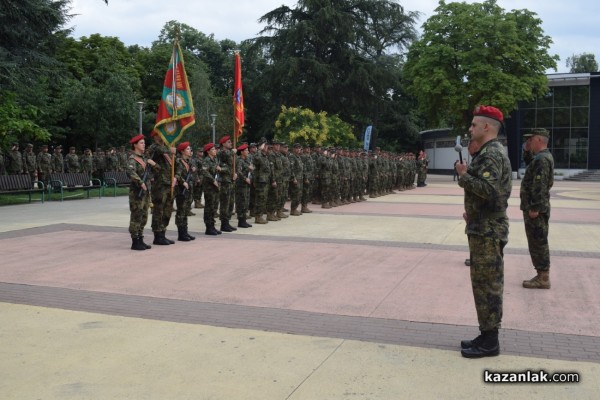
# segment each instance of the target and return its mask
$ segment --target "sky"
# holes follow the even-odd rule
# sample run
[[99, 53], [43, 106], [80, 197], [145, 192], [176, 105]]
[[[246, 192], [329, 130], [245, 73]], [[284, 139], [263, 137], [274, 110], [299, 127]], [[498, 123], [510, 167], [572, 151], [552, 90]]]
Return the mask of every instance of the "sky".
[[[213, 34], [216, 40], [230, 39], [237, 42], [257, 36], [264, 26], [258, 22], [259, 17], [282, 5], [293, 6], [297, 4], [296, 0], [109, 0], [108, 6], [101, 0], [72, 0], [70, 13], [74, 16], [67, 25], [74, 28], [73, 37], [78, 38], [96, 33], [106, 36], [118, 37], [126, 45], [137, 45], [148, 47], [157, 39], [160, 31], [166, 22], [174, 20], [188, 25], [207, 35]], [[508, 11], [514, 9], [527, 9], [537, 14], [542, 21], [543, 32], [552, 38], [553, 42], [548, 53], [560, 55], [557, 71], [551, 70], [547, 73], [568, 72], [565, 60], [575, 54], [590, 53], [596, 55], [596, 60], [600, 63], [600, 30], [597, 25], [600, 14], [600, 2], [596, 0], [508, 0], [498, 0], [496, 4]], [[419, 28], [433, 13], [438, 4], [438, 0], [398, 0], [407, 11], [418, 11], [423, 14], [417, 24]]]

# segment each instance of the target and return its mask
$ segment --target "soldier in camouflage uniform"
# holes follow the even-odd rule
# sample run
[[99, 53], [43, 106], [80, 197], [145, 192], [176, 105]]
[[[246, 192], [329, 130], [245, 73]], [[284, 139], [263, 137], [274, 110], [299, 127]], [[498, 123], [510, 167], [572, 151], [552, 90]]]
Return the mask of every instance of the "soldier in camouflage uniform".
[[77, 156], [75, 147], [70, 147], [69, 152], [65, 157], [66, 164], [67, 168], [68, 173], [76, 173], [80, 172], [80, 164], [79, 157]]
[[11, 147], [11, 151], [7, 153], [6, 158], [6, 170], [9, 175], [23, 174], [23, 160], [21, 152], [19, 152], [19, 144], [15, 142]]
[[533, 159], [528, 165], [521, 184], [520, 195], [521, 200], [520, 208], [523, 212], [525, 227], [529, 250], [533, 265], [537, 272], [536, 277], [522, 282], [524, 288], [550, 289], [551, 285], [549, 276], [550, 260], [548, 237], [550, 210], [550, 191], [554, 182], [554, 162], [553, 157], [547, 147], [549, 139], [549, 132], [545, 129], [536, 128], [531, 133], [523, 135], [527, 138], [526, 149], [531, 151], [534, 155]]
[[232, 150], [232, 142], [229, 136], [225, 136], [219, 140], [221, 147], [218, 155], [219, 165], [221, 169], [220, 174], [221, 179], [220, 184], [219, 200], [220, 206], [220, 215], [221, 225], [220, 230], [223, 232], [232, 232], [238, 229], [230, 225], [230, 221], [233, 209], [235, 198], [235, 190], [234, 183], [237, 178], [237, 174], [234, 170], [234, 163], [235, 151]]
[[301, 159], [303, 166], [303, 171], [304, 179], [302, 192], [301, 199], [301, 213], [312, 213], [312, 210], [308, 209], [308, 204], [311, 199], [312, 194], [313, 190], [312, 186], [314, 181], [315, 169], [315, 165], [313, 157], [311, 155], [311, 150], [309, 146], [305, 146], [303, 149], [303, 153]]
[[236, 180], [235, 187], [235, 194], [236, 210], [238, 222], [238, 227], [243, 228], [249, 228], [253, 226], [246, 222], [249, 204], [250, 188], [252, 185], [252, 174], [254, 167], [249, 159], [249, 150], [247, 144], [243, 144], [237, 148], [237, 153], [239, 156], [237, 159], [236, 167], [238, 179]]
[[152, 216], [152, 222], [151, 224], [154, 235], [154, 239], [153, 244], [162, 245], [168, 245], [176, 243], [172, 240], [166, 238], [166, 230], [169, 223], [173, 209], [173, 198], [171, 194], [171, 189], [176, 185], [176, 179], [171, 175], [173, 158], [176, 149], [167, 147], [159, 134], [153, 131], [152, 136], [155, 142], [147, 149], [148, 158], [152, 159], [156, 164], [155, 170], [153, 175], [154, 179], [151, 186]]
[[205, 234], [215, 236], [221, 234], [221, 232], [215, 228], [215, 204], [219, 202], [219, 194], [220, 180], [219, 176], [221, 172], [221, 168], [217, 159], [217, 150], [213, 143], [209, 143], [204, 146], [204, 156], [202, 160], [203, 189], [205, 201], [204, 214], [204, 221], [206, 228]]
[[40, 152], [38, 153], [36, 161], [38, 169], [38, 179], [46, 184], [47, 184], [50, 178], [50, 174], [52, 173], [52, 156], [48, 152], [48, 145], [42, 145]]
[[6, 171], [5, 170], [5, 165], [4, 154], [2, 149], [0, 146], [0, 175], [5, 175]]
[[290, 186], [290, 196], [291, 202], [290, 211], [290, 215], [295, 216], [299, 216], [303, 214], [298, 208], [301, 204], [304, 180], [304, 167], [300, 156], [302, 151], [302, 147], [299, 143], [295, 143], [293, 147], [293, 153], [289, 155], [290, 167], [291, 167]]
[[145, 250], [152, 247], [143, 242], [143, 233], [148, 217], [148, 209], [150, 201], [150, 194], [144, 180], [147, 176], [146, 171], [149, 165], [154, 167], [156, 165], [152, 159], [147, 160], [144, 155], [145, 147], [145, 141], [144, 136], [140, 134], [130, 140], [133, 150], [128, 159], [127, 169], [127, 173], [131, 180], [129, 191], [130, 221], [129, 230], [132, 240], [131, 250]]
[[279, 196], [281, 192], [279, 188], [282, 184], [283, 165], [280, 152], [280, 142], [274, 141], [273, 144], [268, 153], [268, 157], [271, 164], [272, 172], [272, 180], [275, 182], [269, 188], [267, 203], [267, 221], [279, 221], [282, 219], [278, 215], [280, 204], [280, 200]]
[[[85, 147], [84, 152], [84, 153], [81, 157], [80, 161], [81, 171], [82, 173], [86, 173], [90, 178], [91, 179], [94, 168], [93, 155], [92, 157], [91, 149]], [[125, 169], [125, 171], [127, 171], [128, 165], [128, 160], [126, 160]]]
[[127, 167], [128, 154], [124, 146], [120, 146], [118, 153], [117, 151], [118, 165], [118, 171], [125, 171]]
[[326, 209], [332, 208], [333, 197], [332, 184], [333, 175], [332, 174], [332, 166], [333, 162], [329, 154], [330, 149], [324, 149], [318, 160], [318, 170], [320, 186], [320, 192], [321, 208]]
[[470, 254], [471, 281], [481, 335], [473, 340], [462, 340], [461, 345], [463, 357], [474, 358], [499, 355], [498, 329], [501, 325], [503, 305], [504, 270], [503, 251], [508, 241], [509, 222], [506, 212], [512, 187], [510, 162], [503, 146], [496, 137], [502, 128], [503, 116], [501, 111], [494, 107], [480, 106], [475, 109], [470, 130], [471, 140], [482, 144], [478, 155], [467, 168], [466, 162], [457, 164], [456, 169], [459, 176], [459, 186], [464, 187], [464, 198]]
[[[256, 215], [254, 211], [255, 207], [254, 203], [255, 199], [255, 185], [251, 183], [250, 188], [249, 199], [248, 212], [250, 218]], [[256, 143], [250, 143], [248, 147], [249, 152], [248, 157], [248, 163], [253, 164], [254, 157], [256, 156], [258, 150]]]
[[62, 147], [63, 146], [59, 145], [54, 149], [54, 153], [52, 156], [52, 169], [54, 173], [63, 173], [64, 171], [64, 159], [62, 153]]
[[202, 168], [203, 150], [201, 147], [199, 150], [198, 148], [195, 155], [192, 159], [192, 164], [196, 167], [196, 171], [194, 174], [193, 190], [194, 208], [203, 208], [204, 206], [201, 201], [202, 197], [203, 189], [202, 181], [203, 175], [201, 172]]
[[194, 172], [194, 168], [191, 162], [192, 150], [189, 142], [182, 142], [177, 147], [177, 151], [179, 155], [176, 161], [175, 172], [175, 178], [177, 182], [175, 189], [175, 199], [177, 206], [175, 221], [178, 231], [178, 241], [190, 241], [196, 238], [188, 233], [188, 215], [191, 210], [192, 194], [192, 175]]
[[288, 144], [284, 142], [281, 142], [280, 147], [280, 159], [282, 164], [281, 177], [281, 182], [278, 186], [279, 191], [278, 195], [279, 201], [279, 206], [276, 211], [276, 216], [281, 219], [290, 217], [284, 213], [289, 210], [285, 209], [285, 204], [287, 200], [289, 195], [290, 184], [291, 174], [292, 176], [291, 167], [291, 163], [289, 157]]
[[106, 159], [105, 152], [101, 148], [97, 148], [93, 156], [94, 164], [93, 171], [95, 175], [94, 177], [101, 180], [101, 182], [104, 182], [103, 174], [106, 169]]
[[110, 151], [106, 154], [106, 171], [117, 171], [119, 167], [119, 158], [117, 154], [116, 149], [115, 147], [111, 147]]
[[24, 172], [29, 174], [32, 182], [37, 181], [38, 177], [37, 170], [37, 163], [36, 156], [33, 151], [33, 144], [27, 144], [25, 152], [23, 154]]
[[267, 224], [268, 220], [262, 217], [267, 213], [267, 207], [269, 190], [271, 186], [276, 185], [272, 172], [272, 166], [268, 155], [269, 151], [269, 147], [265, 140], [263, 140], [258, 145], [259, 151], [253, 156], [254, 176], [253, 184], [255, 188], [254, 214], [255, 216], [255, 224]]

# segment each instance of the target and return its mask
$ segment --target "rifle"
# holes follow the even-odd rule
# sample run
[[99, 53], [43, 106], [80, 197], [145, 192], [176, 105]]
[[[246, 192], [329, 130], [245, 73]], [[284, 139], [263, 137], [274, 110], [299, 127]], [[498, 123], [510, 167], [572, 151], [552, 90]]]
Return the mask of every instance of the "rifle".
[[[190, 167], [186, 176], [185, 181], [186, 182], [188, 183], [188, 187], [189, 187], [192, 176], [192, 168], [190, 164]], [[184, 187], [184, 188], [181, 193], [181, 196], [185, 197], [187, 193], [188, 189]]]
[[[143, 174], [141, 178], [142, 182], [142, 184], [145, 184], [149, 174], [150, 169], [150, 165], [148, 164], [147, 163]], [[141, 186], [137, 194], [137, 199], [139, 200], [143, 198], [145, 193], [144, 189]]]

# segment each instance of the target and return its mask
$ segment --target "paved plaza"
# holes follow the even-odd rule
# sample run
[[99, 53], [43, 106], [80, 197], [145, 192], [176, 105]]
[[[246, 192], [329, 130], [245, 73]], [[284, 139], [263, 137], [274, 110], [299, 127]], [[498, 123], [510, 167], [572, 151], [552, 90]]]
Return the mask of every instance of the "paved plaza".
[[[519, 180], [514, 181], [509, 210], [510, 234], [505, 253], [504, 314], [500, 357], [473, 360], [460, 357], [459, 341], [479, 334], [467, 267], [463, 263], [469, 252], [462, 219], [463, 193], [450, 176], [430, 175], [428, 186], [327, 210], [312, 205], [313, 213], [214, 237], [205, 236], [201, 209], [189, 219], [189, 229], [197, 240], [134, 253], [127, 230], [129, 215], [127, 197], [109, 197], [47, 202], [0, 207], [0, 399], [174, 399], [272, 400], [403, 399], [599, 399], [600, 384], [600, 183], [556, 181], [553, 189], [550, 234], [552, 290], [524, 290], [520, 283], [536, 274], [531, 266], [519, 203]], [[528, 371], [579, 373], [580, 383], [484, 383], [485, 372], [521, 372]], [[177, 238], [173, 217], [167, 237]], [[147, 229], [147, 243], [153, 234]]]

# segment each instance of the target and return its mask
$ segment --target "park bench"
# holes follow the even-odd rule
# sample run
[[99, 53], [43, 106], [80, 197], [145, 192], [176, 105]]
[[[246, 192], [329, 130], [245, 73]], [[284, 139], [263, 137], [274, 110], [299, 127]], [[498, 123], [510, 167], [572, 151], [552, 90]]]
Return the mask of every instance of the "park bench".
[[91, 189], [98, 189], [98, 196], [101, 198], [103, 187], [99, 179], [92, 178], [86, 173], [50, 173], [49, 193], [60, 192], [61, 201], [64, 201], [64, 191], [69, 190], [82, 189], [87, 193], [87, 197], [89, 198]]
[[113, 197], [116, 197], [116, 188], [119, 187], [129, 186], [131, 184], [131, 180], [128, 175], [126, 171], [107, 171], [103, 173], [104, 182], [106, 187], [113, 187]]
[[26, 193], [29, 197], [29, 202], [31, 202], [31, 194], [37, 192], [41, 193], [41, 201], [44, 202], [44, 196], [45, 188], [43, 182], [35, 181], [33, 183], [29, 174], [19, 174], [17, 175], [0, 175], [0, 194], [19, 194]]

